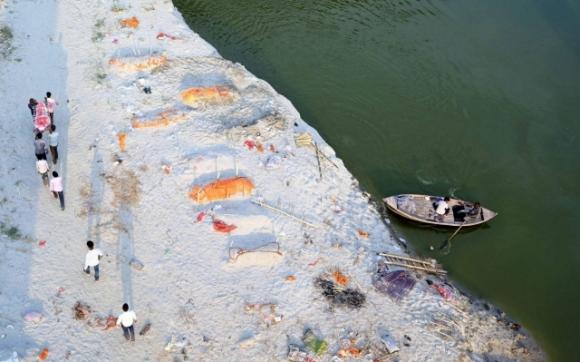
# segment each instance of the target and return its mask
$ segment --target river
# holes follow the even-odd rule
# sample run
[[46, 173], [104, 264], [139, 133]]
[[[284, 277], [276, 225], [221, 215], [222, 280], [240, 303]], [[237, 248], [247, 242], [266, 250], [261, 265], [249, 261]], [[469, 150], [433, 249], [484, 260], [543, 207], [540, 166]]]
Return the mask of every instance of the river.
[[449, 254], [429, 250], [447, 238], [450, 232], [418, 227], [391, 216], [394, 229], [422, 255], [436, 257], [448, 269], [452, 278], [477, 296], [488, 299], [528, 328], [554, 361], [580, 360], [576, 339], [580, 332], [580, 104], [580, 2], [561, 0], [450, 0], [446, 1], [406, 0], [395, 1], [335, 0], [304, 1], [293, 0], [173, 0], [193, 30], [215, 46], [224, 57], [241, 63], [292, 101], [305, 120], [318, 130], [364, 187], [377, 198], [398, 193], [451, 194], [469, 200], [477, 200], [500, 214], [490, 225], [456, 235]]

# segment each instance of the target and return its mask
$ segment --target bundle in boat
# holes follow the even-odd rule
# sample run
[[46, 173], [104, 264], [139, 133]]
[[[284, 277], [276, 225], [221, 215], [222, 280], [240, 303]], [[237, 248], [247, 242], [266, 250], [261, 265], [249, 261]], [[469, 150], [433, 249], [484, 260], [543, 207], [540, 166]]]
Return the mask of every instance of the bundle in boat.
[[166, 64], [168, 60], [166, 56], [162, 55], [157, 55], [153, 56], [140, 56], [134, 57], [112, 58], [109, 61], [109, 65], [115, 70], [119, 72], [136, 73], [134, 72], [150, 71], [154, 70]]
[[226, 104], [231, 102], [237, 98], [237, 93], [228, 87], [224, 86], [212, 86], [210, 87], [195, 87], [189, 88], [181, 92], [180, 96], [182, 103], [195, 108], [207, 105], [218, 104]]
[[242, 196], [249, 196], [255, 188], [251, 180], [245, 177], [235, 177], [233, 178], [223, 179], [201, 186], [194, 186], [189, 195], [194, 201], [200, 204], [229, 199], [235, 196], [241, 195]]
[[187, 118], [186, 114], [179, 112], [174, 109], [170, 109], [159, 112], [152, 117], [146, 117], [140, 118], [136, 117], [132, 119], [131, 124], [134, 129], [149, 128], [160, 128], [167, 127], [171, 125], [185, 121]]

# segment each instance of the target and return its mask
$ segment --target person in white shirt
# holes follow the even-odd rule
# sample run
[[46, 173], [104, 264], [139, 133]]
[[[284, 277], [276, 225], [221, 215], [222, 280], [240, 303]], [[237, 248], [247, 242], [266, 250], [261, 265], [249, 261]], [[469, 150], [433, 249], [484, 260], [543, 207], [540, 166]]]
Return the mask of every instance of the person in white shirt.
[[58, 144], [58, 132], [56, 132], [56, 127], [53, 123], [49, 129], [48, 142], [49, 140], [49, 147], [53, 164], [56, 165], [58, 158], [58, 152], [57, 148]]
[[64, 201], [64, 197], [62, 179], [55, 170], [52, 173], [53, 178], [50, 181], [50, 185], [49, 189], [53, 194], [55, 198], [59, 198], [60, 202], [61, 210], [64, 210], [65, 206]]
[[36, 164], [37, 172], [41, 175], [43, 182], [45, 186], [48, 186], [49, 180], [49, 166], [46, 160], [38, 160]]
[[85, 264], [84, 269], [85, 273], [90, 274], [90, 267], [93, 267], [94, 271], [94, 275], [95, 281], [99, 281], [99, 266], [100, 260], [103, 255], [102, 251], [94, 248], [94, 244], [92, 240], [87, 241], [87, 246], [89, 250], [86, 255], [85, 260]]
[[116, 322], [117, 326], [121, 326], [123, 330], [124, 337], [128, 340], [135, 341], [134, 330], [134, 325], [137, 321], [137, 318], [135, 312], [129, 309], [128, 303], [124, 303], [122, 307], [124, 313], [120, 314]]
[[451, 199], [449, 197], [445, 197], [443, 200], [439, 200], [432, 204], [435, 209], [437, 219], [443, 220], [443, 217], [448, 214], [448, 213], [450, 209], [448, 203]]
[[51, 123], [54, 124], [54, 110], [56, 106], [58, 103], [55, 99], [51, 98], [51, 92], [47, 92], [46, 94], [45, 101], [46, 107], [49, 114], [50, 120], [51, 118]]

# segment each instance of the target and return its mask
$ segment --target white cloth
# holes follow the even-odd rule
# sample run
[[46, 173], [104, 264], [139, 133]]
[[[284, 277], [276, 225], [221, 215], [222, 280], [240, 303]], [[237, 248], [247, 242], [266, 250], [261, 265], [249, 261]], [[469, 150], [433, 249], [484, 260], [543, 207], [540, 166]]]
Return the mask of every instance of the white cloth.
[[61, 192], [63, 191], [62, 178], [60, 177], [55, 177], [50, 180], [50, 191], [55, 192]]
[[40, 174], [44, 174], [48, 172], [49, 168], [49, 166], [46, 160], [38, 160], [36, 164], [37, 170]]
[[85, 270], [89, 267], [93, 267], [99, 264], [99, 257], [102, 257], [103, 255], [102, 251], [98, 249], [93, 249], [88, 252], [87, 252], [85, 260]]
[[49, 146], [53, 146], [54, 147], [58, 146], [58, 132], [54, 131], [55, 132], [49, 133], [48, 138], [49, 142]]
[[53, 113], [56, 105], [57, 103], [54, 99], [50, 98], [46, 98], [46, 106], [47, 110], [49, 113]]
[[436, 213], [440, 215], [445, 215], [447, 210], [449, 208], [448, 203], [443, 200], [442, 200], [437, 203]]
[[130, 310], [119, 315], [117, 321], [117, 326], [121, 325], [127, 328], [133, 325], [133, 323], [137, 321], [137, 318], [135, 312], [131, 310]]

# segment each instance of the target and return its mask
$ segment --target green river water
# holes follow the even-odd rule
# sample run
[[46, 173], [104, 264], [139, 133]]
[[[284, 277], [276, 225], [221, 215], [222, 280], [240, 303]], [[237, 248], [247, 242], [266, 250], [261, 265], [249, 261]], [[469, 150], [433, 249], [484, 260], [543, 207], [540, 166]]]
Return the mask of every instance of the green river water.
[[377, 198], [398, 193], [450, 194], [470, 200], [478, 200], [500, 214], [487, 226], [458, 234], [449, 255], [428, 249], [444, 241], [450, 232], [418, 227], [391, 216], [394, 230], [413, 245], [419, 254], [436, 257], [449, 270], [451, 277], [475, 295], [488, 299], [528, 328], [554, 361], [580, 361], [580, 289], [580, 1], [550, 0], [404, 0], [396, 1], [332, 0], [303, 1], [293, 0], [173, 0], [193, 30], [215, 46], [224, 57], [241, 63], [291, 100], [306, 121], [318, 130], [365, 188]]

